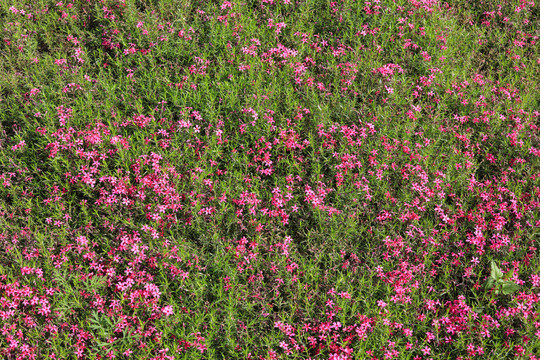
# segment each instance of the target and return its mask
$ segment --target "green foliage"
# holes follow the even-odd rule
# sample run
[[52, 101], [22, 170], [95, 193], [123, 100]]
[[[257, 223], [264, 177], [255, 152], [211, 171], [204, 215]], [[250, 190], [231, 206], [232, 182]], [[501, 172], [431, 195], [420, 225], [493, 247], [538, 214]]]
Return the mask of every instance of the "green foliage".
[[513, 281], [507, 280], [513, 277], [514, 271], [512, 270], [503, 275], [503, 274], [494, 261], [492, 259], [491, 266], [491, 273], [484, 287], [489, 290], [494, 288], [494, 293], [498, 295], [501, 291], [504, 295], [508, 295], [517, 291], [521, 288]]

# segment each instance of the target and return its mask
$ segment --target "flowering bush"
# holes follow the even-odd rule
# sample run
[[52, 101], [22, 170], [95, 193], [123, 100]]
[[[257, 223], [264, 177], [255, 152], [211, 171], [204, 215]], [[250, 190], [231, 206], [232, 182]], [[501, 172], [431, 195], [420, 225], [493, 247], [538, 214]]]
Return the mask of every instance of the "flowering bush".
[[538, 4], [529, 0], [490, 1], [380, 0], [368, 1], [261, 0], [248, 2], [99, 0], [71, 1], [0, 1], [0, 21], [3, 28], [0, 111], [0, 353], [2, 359], [463, 359], [537, 359], [540, 352], [540, 274], [537, 241], [540, 237], [540, 144]]

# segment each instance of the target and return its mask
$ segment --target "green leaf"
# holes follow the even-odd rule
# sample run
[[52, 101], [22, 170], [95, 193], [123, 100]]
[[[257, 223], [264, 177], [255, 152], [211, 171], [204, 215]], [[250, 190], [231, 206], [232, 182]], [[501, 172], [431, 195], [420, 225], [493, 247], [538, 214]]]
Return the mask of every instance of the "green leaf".
[[495, 279], [491, 277], [489, 277], [485, 285], [485, 289], [489, 289], [493, 288], [495, 281]]
[[505, 282], [502, 286], [502, 290], [503, 294], [507, 295], [519, 290], [520, 286], [513, 282]]
[[501, 279], [503, 276], [503, 274], [496, 264], [492, 259], [491, 264], [491, 277], [497, 280]]
[[504, 275], [504, 279], [507, 280], [513, 277], [514, 271], [515, 270], [512, 270], [508, 272]]

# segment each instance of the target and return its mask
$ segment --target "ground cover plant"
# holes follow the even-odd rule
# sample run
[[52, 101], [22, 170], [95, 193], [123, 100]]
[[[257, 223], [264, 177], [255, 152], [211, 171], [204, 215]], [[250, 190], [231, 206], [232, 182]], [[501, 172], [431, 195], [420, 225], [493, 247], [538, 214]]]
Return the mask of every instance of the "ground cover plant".
[[248, 0], [242, 1], [184, 0], [4, 0], [0, 8], [0, 359], [539, 359], [540, 349], [540, 87], [540, 7], [532, 0], [457, 1], [417, 0]]

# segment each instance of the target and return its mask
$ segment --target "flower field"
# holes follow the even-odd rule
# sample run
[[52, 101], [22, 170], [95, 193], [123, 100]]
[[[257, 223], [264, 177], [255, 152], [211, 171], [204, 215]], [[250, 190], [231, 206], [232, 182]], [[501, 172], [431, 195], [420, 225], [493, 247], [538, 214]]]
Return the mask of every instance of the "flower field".
[[48, 0], [2, 0], [0, 10], [0, 359], [244, 359], [413, 360], [460, 359], [540, 359], [540, 5], [533, 0], [336, 0]]

